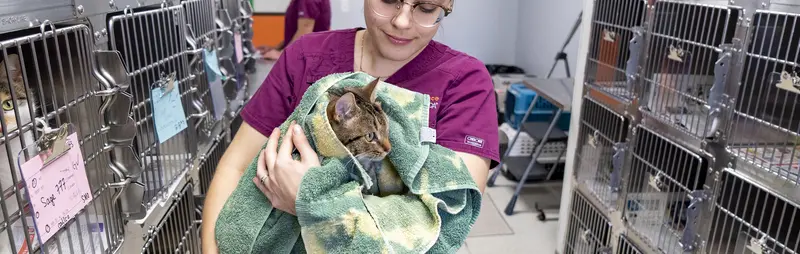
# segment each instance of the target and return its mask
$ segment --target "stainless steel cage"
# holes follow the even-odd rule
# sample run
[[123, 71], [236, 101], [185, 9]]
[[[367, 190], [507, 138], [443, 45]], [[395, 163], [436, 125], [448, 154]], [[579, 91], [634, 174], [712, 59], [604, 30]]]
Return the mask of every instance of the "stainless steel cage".
[[567, 240], [565, 251], [568, 254], [587, 253], [606, 253], [611, 250], [608, 246], [611, 233], [611, 224], [606, 216], [588, 199], [579, 192], [573, 192], [573, 197], [570, 212]]
[[634, 244], [626, 237], [624, 235], [620, 235], [617, 245], [617, 254], [643, 254], [643, 252]]
[[592, 23], [592, 31], [590, 39], [589, 52], [586, 68], [586, 84], [606, 93], [622, 101], [629, 102], [632, 98], [632, 85], [633, 81], [628, 77], [637, 71], [641, 45], [643, 44], [641, 27], [645, 19], [647, 3], [643, 0], [625, 0], [621, 1], [611, 0], [596, 0]]
[[715, 211], [707, 253], [798, 253], [800, 249], [800, 227], [794, 224], [795, 220], [800, 214], [800, 204], [794, 195], [785, 196], [786, 191], [791, 189], [781, 188], [775, 189], [761, 184], [768, 182], [756, 175], [730, 169], [722, 172], [720, 179], [720, 189], [714, 204]]
[[[106, 144], [108, 130], [104, 127], [102, 115], [96, 114], [102, 102], [98, 95], [101, 91], [97, 81], [92, 78], [94, 46], [91, 29], [85, 25], [55, 25], [47, 22], [38, 29], [29, 29], [1, 35], [0, 50], [0, 89], [4, 102], [4, 117], [0, 123], [3, 135], [0, 139], [0, 154], [5, 157], [0, 164], [0, 211], [0, 253], [16, 253], [22, 249], [33, 252], [82, 253], [109, 253], [120, 245], [123, 235], [123, 220], [120, 209], [113, 201], [115, 192], [107, 184], [117, 181], [109, 168], [110, 160]], [[69, 219], [43, 249], [38, 243], [33, 232], [31, 208], [17, 165], [17, 155], [22, 149], [25, 161], [35, 155], [29, 150], [23, 148], [33, 144], [41, 137], [43, 128], [56, 128], [65, 123], [72, 123], [78, 135], [93, 199], [76, 217]]]
[[799, 19], [797, 14], [780, 13], [762, 10], [756, 13], [749, 34], [752, 40], [746, 47], [746, 56], [740, 90], [733, 119], [733, 125], [730, 132], [729, 151], [745, 164], [758, 167], [773, 173], [796, 185], [800, 180], [800, 152], [797, 148], [800, 143], [800, 113], [797, 109], [800, 105], [800, 79], [797, 74], [799, 64], [797, 43], [800, 43], [800, 33], [796, 32]]
[[625, 156], [628, 120], [605, 106], [586, 96], [582, 108], [578, 143], [580, 147], [575, 154], [577, 163], [575, 173], [578, 183], [599, 199], [606, 210], [616, 210], [622, 183], [622, 173]]
[[627, 169], [626, 196], [624, 207], [624, 216], [631, 227], [631, 231], [645, 239], [653, 246], [665, 253], [682, 253], [696, 248], [698, 232], [696, 226], [700, 219], [701, 201], [704, 194], [704, 187], [709, 165], [708, 159], [643, 126], [638, 126], [635, 143], [629, 151], [632, 157], [630, 165]]
[[653, 5], [654, 12], [651, 18], [651, 27], [648, 33], [648, 60], [644, 63], [640, 78], [644, 81], [642, 104], [644, 113], [660, 121], [673, 126], [693, 138], [702, 140], [713, 135], [720, 126], [715, 121], [714, 101], [709, 102], [709, 96], [715, 83], [715, 75], [725, 75], [726, 73], [715, 68], [715, 64], [720, 57], [722, 50], [721, 45], [732, 41], [736, 22], [738, 21], [739, 9], [732, 7], [658, 0]]
[[[212, 131], [219, 121], [213, 117], [218, 113], [224, 116], [225, 112], [214, 112], [218, 109], [214, 107], [211, 89], [207, 76], [205, 65], [207, 64], [204, 55], [205, 49], [216, 52], [217, 48], [217, 31], [215, 22], [216, 8], [213, 0], [191, 0], [182, 2], [186, 15], [186, 20], [188, 24], [187, 33], [188, 46], [191, 52], [190, 68], [192, 80], [196, 89], [196, 95], [200, 100], [204, 108], [210, 111], [197, 131], [199, 135], [198, 140], [199, 145], [210, 142]], [[227, 111], [227, 106], [221, 110]]]
[[150, 237], [143, 248], [141, 253], [200, 253], [200, 240], [198, 237], [198, 226], [196, 222], [195, 204], [193, 194], [193, 184], [186, 184], [182, 191], [178, 192], [179, 197], [176, 197], [162, 221], [156, 228], [154, 228]]
[[[135, 151], [140, 159], [140, 164], [144, 171], [141, 176], [145, 189], [144, 201], [146, 208], [150, 206], [154, 198], [179, 176], [191, 167], [197, 147], [196, 134], [191, 127], [201, 125], [207, 112], [202, 112], [196, 106], [196, 99], [190, 79], [185, 38], [185, 13], [181, 5], [169, 7], [126, 9], [123, 13], [110, 15], [108, 22], [110, 39], [109, 43], [110, 49], [120, 52], [124, 63], [128, 67], [131, 84], [129, 89], [133, 97], [133, 106], [129, 114], [136, 123]], [[153, 84], [167, 81], [172, 74], [179, 85], [174, 89], [179, 89], [182, 105], [186, 115], [189, 127], [162, 143], [156, 137], [150, 93]]]
[[210, 147], [206, 153], [200, 157], [199, 182], [200, 193], [204, 196], [209, 188], [217, 166], [228, 145], [226, 138], [228, 130], [223, 130], [212, 142]]

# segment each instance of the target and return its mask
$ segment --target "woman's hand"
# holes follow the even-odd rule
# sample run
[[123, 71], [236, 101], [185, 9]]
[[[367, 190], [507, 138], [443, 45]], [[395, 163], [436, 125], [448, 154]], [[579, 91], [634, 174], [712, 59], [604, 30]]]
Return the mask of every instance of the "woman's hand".
[[[281, 134], [279, 129], [274, 129], [269, 138], [266, 148], [260, 153], [257, 165], [257, 172], [256, 176], [253, 180], [256, 185], [267, 197], [275, 208], [291, 214], [296, 215], [295, 208], [295, 202], [300, 184], [305, 173], [312, 167], [320, 166], [320, 162], [316, 153], [310, 145], [300, 126], [293, 122], [289, 127], [289, 132], [285, 134], [280, 148], [278, 148], [278, 140]], [[295, 147], [300, 154], [300, 161], [295, 161], [291, 154]]]

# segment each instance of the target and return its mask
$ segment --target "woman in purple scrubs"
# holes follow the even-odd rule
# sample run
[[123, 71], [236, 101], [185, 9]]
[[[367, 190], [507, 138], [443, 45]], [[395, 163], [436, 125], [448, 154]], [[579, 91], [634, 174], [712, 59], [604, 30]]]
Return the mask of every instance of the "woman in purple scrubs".
[[[291, 135], [292, 145], [304, 156], [301, 161], [281, 161], [292, 156], [279, 154], [274, 147], [260, 150], [268, 138], [276, 138], [284, 134], [274, 131], [291, 113], [310, 84], [332, 73], [360, 71], [407, 89], [430, 95], [431, 102], [429, 123], [436, 131], [438, 144], [456, 151], [465, 163], [480, 190], [484, 190], [489, 169], [499, 162], [498, 130], [496, 120], [496, 105], [491, 78], [484, 64], [475, 58], [432, 40], [442, 21], [452, 10], [454, 0], [364, 0], [365, 29], [358, 28], [311, 33], [301, 37], [286, 47], [266, 79], [242, 112], [243, 123], [219, 163], [204, 204], [202, 235], [205, 239], [214, 239], [214, 226], [220, 211], [253, 158], [260, 155], [260, 160], [268, 158], [265, 168], [259, 168], [258, 177], [263, 176], [268, 171], [272, 179], [265, 184], [257, 179], [253, 180], [269, 197], [275, 208], [294, 214], [296, 194], [303, 175], [309, 168], [320, 165], [315, 154], [308, 156], [310, 147], [302, 130]], [[203, 253], [217, 253], [216, 242], [203, 240]]]

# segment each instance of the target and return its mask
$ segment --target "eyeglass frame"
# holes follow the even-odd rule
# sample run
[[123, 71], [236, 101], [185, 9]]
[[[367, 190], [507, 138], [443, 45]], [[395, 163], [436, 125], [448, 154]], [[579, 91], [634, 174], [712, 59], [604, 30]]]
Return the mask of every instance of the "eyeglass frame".
[[[443, 9], [445, 13], [444, 12], [444, 17], [447, 17], [453, 10], [452, 5], [453, 7], [452, 0], [450, 6], [451, 7], [446, 7], [433, 2], [425, 1], [418, 1], [412, 4], [407, 2], [406, 0], [399, 0], [399, 2], [396, 6], [397, 11], [396, 11], [394, 15], [387, 17], [392, 17], [397, 15], [400, 9], [401, 10], [403, 5], [409, 5], [412, 7], [411, 11], [414, 12], [417, 6], [424, 4], [429, 4], [434, 5]], [[432, 27], [441, 22], [441, 20], [435, 23], [428, 27]], [[426, 26], [419, 24], [416, 20], [413, 22], [421, 26], [426, 27]], [[370, 8], [375, 12], [374, 8], [370, 5]], [[376, 14], [380, 15], [384, 15], [382, 14], [376, 13]]]

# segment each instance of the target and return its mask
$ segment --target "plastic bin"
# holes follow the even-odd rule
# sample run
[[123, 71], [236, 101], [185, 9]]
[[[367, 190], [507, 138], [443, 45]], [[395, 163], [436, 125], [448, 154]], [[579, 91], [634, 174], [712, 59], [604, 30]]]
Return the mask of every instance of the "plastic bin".
[[[514, 128], [518, 128], [518, 126], [536, 94], [533, 90], [529, 89], [523, 84], [512, 84], [507, 91], [505, 106], [505, 121]], [[536, 105], [531, 113], [528, 117], [527, 122], [550, 122], [555, 113], [556, 107], [542, 97], [537, 100]], [[570, 124], [570, 112], [562, 112], [556, 127], [563, 131], [568, 131]]]

